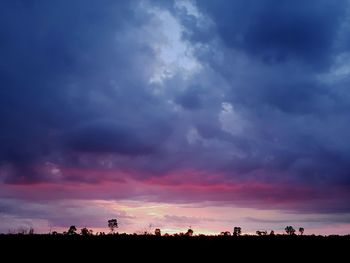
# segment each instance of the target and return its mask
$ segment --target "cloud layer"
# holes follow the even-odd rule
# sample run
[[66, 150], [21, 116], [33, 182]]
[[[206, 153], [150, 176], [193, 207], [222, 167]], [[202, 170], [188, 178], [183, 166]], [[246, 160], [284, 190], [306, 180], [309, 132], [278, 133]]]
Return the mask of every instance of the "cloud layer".
[[350, 151], [349, 132], [350, 93], [348, 89], [350, 69], [349, 34], [350, 3], [344, 0], [334, 2], [315, 0], [299, 3], [288, 1], [182, 1], [92, 1], [25, 1], [2, 1], [0, 5], [0, 163], [1, 199], [15, 199], [17, 203], [68, 199], [131, 200], [178, 203], [223, 202], [242, 207], [318, 213], [350, 213]]

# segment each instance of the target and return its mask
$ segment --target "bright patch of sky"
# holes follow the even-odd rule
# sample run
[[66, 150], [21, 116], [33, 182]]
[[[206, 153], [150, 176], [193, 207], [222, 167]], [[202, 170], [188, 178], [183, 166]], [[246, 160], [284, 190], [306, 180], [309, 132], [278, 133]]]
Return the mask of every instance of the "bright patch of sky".
[[[161, 40], [150, 43], [156, 55], [157, 61], [153, 76], [150, 78], [149, 82], [153, 84], [163, 84], [164, 81], [175, 76], [175, 75], [180, 74], [182, 78], [186, 79], [198, 72], [201, 68], [199, 61], [195, 58], [194, 51], [195, 47], [193, 46], [187, 41], [182, 38], [183, 34], [186, 29], [184, 27], [175, 16], [168, 11], [157, 8], [151, 8], [147, 11], [153, 15], [157, 22], [158, 27], [154, 29]], [[197, 9], [189, 9], [193, 12]]]

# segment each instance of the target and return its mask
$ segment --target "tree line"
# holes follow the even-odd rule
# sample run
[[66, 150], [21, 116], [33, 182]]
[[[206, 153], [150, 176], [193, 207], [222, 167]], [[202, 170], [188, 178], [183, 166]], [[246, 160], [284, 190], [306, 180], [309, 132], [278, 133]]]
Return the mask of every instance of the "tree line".
[[[79, 233], [75, 225], [71, 225], [67, 231], [63, 232], [63, 234], [68, 235], [80, 235], [85, 236], [94, 235], [92, 230], [85, 227], [81, 229]], [[109, 229], [108, 235], [119, 234], [116, 231], [119, 226], [118, 224], [118, 220], [114, 218], [107, 221], [107, 225]], [[220, 232], [219, 236], [242, 236], [242, 227], [234, 227], [232, 233], [229, 231]], [[274, 230], [271, 230], [269, 233], [265, 230], [257, 230], [256, 233], [257, 236], [274, 236], [275, 234]], [[296, 229], [292, 226], [286, 226], [284, 230], [287, 235], [291, 236], [296, 235]], [[194, 232], [192, 228], [190, 228], [184, 233], [176, 233], [172, 236], [193, 236]], [[144, 232], [143, 235], [149, 235], [162, 236], [161, 230], [160, 228], [155, 228], [154, 233]], [[304, 228], [299, 226], [298, 232], [301, 237], [304, 233]], [[97, 235], [106, 235], [106, 232], [98, 232], [94, 234]], [[52, 234], [59, 234], [55, 230]], [[170, 236], [167, 232], [163, 236]]]

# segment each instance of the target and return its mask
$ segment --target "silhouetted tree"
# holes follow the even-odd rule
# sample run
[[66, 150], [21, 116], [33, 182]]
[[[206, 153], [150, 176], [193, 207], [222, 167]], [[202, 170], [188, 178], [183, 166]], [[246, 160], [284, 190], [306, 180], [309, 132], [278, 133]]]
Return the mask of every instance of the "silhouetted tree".
[[241, 234], [241, 227], [234, 227], [233, 236], [240, 236]]
[[33, 235], [34, 233], [34, 228], [32, 227], [31, 226], [28, 232], [29, 235]]
[[68, 235], [75, 235], [77, 230], [75, 226], [73, 225], [71, 226], [70, 227], [67, 232]]
[[155, 235], [157, 236], [161, 236], [161, 231], [158, 227], [156, 230], [155, 228]]
[[193, 236], [193, 231], [190, 227], [190, 230], [189, 228], [185, 235], [188, 236]]
[[231, 236], [231, 232], [227, 231], [223, 231], [225, 232], [221, 232], [220, 235], [223, 236]]
[[303, 235], [304, 231], [304, 228], [302, 227], [300, 227], [299, 230], [300, 235]]
[[274, 230], [271, 230], [270, 234], [268, 235], [273, 236], [275, 235]]
[[118, 224], [117, 219], [111, 219], [109, 220], [108, 221], [108, 226], [110, 229], [112, 234], [113, 232], [114, 234], [115, 229], [118, 228]]
[[259, 236], [266, 236], [267, 235], [267, 231], [258, 231], [260, 230], [256, 231], [256, 234]]
[[286, 233], [289, 235], [294, 235], [295, 233], [295, 229], [291, 226], [287, 226], [285, 229]]
[[92, 235], [93, 231], [88, 229], [85, 227], [81, 229], [81, 235], [86, 236]]

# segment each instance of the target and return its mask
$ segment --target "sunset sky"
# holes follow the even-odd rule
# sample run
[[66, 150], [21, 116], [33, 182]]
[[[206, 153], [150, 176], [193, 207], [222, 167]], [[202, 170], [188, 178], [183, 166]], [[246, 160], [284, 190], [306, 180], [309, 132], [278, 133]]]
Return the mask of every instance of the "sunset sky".
[[119, 232], [140, 233], [161, 227], [163, 233], [185, 232], [191, 226], [195, 233], [216, 234], [241, 226], [243, 233], [253, 233], [257, 230], [273, 230], [280, 234], [287, 225], [305, 228], [305, 234], [350, 234], [350, 0], [312, 0], [304, 1], [282, 0], [134, 0], [126, 1], [98, 0], [2, 0], [0, 4], [0, 233], [33, 227], [36, 232], [63, 231], [74, 225], [107, 232], [107, 219], [118, 218]]

